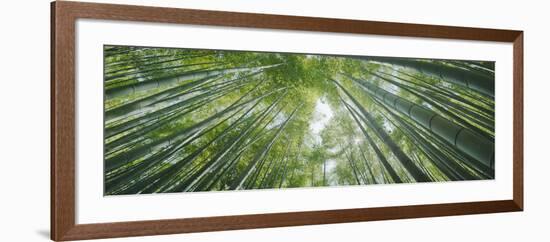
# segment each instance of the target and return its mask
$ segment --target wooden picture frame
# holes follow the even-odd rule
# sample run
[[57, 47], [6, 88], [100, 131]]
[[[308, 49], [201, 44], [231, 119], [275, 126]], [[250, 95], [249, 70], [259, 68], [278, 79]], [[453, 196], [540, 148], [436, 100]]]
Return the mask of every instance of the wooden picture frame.
[[[397, 23], [320, 18], [212, 11], [121, 5], [58, 1], [51, 4], [51, 239], [57, 241], [168, 234], [211, 231], [307, 225], [397, 219], [519, 211], [523, 211], [523, 31], [518, 31]], [[75, 21], [82, 18], [93, 19], [222, 26], [343, 33], [467, 40], [492, 41], [513, 43], [513, 199], [508, 200], [403, 206], [315, 211], [176, 219], [164, 220], [138, 221], [92, 224], [76, 224], [75, 219], [75, 95]]]

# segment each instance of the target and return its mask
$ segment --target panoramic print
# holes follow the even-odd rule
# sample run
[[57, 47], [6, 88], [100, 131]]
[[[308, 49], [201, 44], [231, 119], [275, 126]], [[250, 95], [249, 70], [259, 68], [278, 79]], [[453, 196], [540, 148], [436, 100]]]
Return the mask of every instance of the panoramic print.
[[455, 60], [362, 56], [348, 56], [290, 53], [164, 48], [105, 45], [104, 54], [104, 194], [109, 195], [294, 188], [476, 180], [494, 179], [495, 98], [495, 63], [481, 60]]

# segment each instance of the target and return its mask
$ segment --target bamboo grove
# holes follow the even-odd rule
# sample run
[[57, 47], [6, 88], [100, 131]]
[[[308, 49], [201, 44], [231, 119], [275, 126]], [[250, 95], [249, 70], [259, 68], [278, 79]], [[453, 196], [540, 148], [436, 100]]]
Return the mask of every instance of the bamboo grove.
[[106, 195], [308, 187], [494, 179], [494, 62], [296, 54], [115, 46], [104, 46], [104, 186]]

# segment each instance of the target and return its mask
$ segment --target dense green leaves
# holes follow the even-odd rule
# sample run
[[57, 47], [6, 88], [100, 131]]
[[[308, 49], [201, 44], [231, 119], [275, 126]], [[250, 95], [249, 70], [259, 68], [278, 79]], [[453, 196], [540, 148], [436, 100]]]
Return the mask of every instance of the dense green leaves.
[[494, 82], [494, 62], [446, 60], [423, 60], [398, 58], [350, 57], [280, 53], [105, 46], [105, 165], [105, 191], [106, 195], [300, 187], [490, 179], [494, 177]]

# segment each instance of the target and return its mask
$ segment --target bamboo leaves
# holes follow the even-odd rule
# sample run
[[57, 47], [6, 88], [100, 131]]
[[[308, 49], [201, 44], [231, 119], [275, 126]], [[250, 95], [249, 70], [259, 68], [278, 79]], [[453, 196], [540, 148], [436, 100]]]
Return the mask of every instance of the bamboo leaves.
[[494, 99], [491, 94], [494, 83], [494, 64], [479, 61], [425, 60], [373, 57], [355, 58], [299, 54], [104, 46], [105, 70], [104, 182], [106, 195], [259, 189], [322, 186], [490, 179], [494, 177]]

